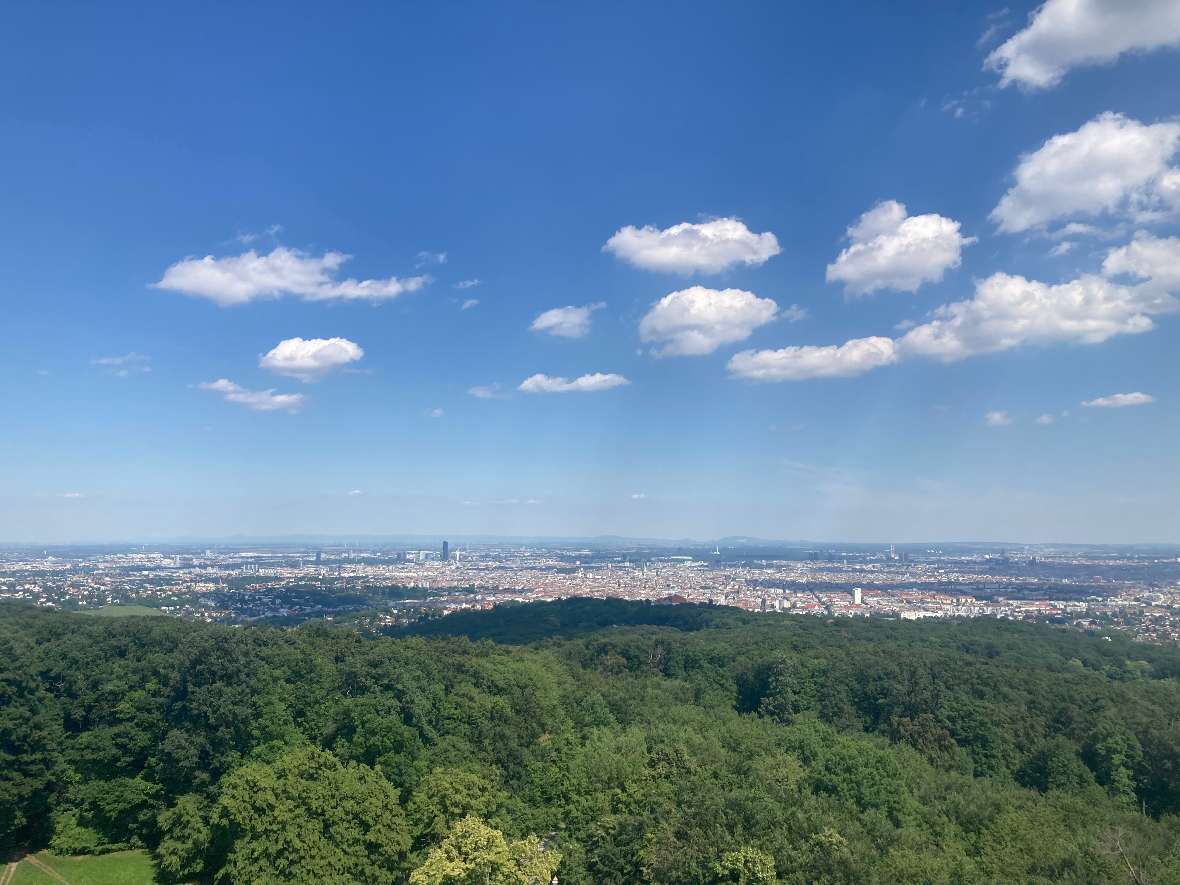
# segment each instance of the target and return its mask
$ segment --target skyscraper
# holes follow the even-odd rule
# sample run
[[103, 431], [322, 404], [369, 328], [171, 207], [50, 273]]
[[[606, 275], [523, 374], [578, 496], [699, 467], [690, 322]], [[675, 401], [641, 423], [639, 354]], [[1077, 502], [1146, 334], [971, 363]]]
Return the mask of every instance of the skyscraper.
[[449, 554], [450, 550], [448, 541], [444, 540], [442, 543], [441, 558], [443, 562], [449, 561]]

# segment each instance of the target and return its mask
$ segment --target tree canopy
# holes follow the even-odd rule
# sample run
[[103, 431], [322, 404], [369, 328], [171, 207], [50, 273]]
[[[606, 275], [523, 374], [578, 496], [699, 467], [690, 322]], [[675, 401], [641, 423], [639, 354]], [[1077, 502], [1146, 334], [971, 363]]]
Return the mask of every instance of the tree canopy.
[[1042, 626], [984, 621], [918, 624], [755, 615], [707, 607], [573, 600], [440, 619], [383, 639], [313, 623], [296, 629], [207, 625], [160, 618], [97, 619], [0, 605], [0, 838], [5, 846], [79, 853], [148, 847], [164, 882], [547, 882], [554, 871], [564, 883], [1040, 882], [1180, 882], [1180, 650]]

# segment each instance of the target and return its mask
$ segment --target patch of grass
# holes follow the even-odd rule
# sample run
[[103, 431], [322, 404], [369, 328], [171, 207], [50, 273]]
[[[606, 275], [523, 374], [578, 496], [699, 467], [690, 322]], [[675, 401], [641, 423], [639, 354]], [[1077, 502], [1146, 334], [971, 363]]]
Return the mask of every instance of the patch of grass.
[[164, 612], [154, 608], [137, 604], [111, 604], [98, 609], [84, 610], [79, 613], [103, 617], [155, 616], [166, 616]]
[[18, 866], [10, 885], [61, 885], [63, 879], [71, 885], [151, 885], [155, 880], [155, 868], [149, 854], [141, 849], [94, 856], [60, 856], [47, 852], [38, 852], [35, 856], [40, 863], [56, 872], [61, 879], [55, 878], [26, 857]]

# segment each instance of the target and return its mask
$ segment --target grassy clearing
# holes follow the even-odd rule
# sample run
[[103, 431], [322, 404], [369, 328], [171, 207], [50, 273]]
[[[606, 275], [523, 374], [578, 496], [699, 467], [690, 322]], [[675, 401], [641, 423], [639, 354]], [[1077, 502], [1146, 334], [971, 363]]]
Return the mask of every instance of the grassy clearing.
[[[150, 885], [154, 882], [155, 870], [149, 854], [141, 849], [96, 856], [60, 856], [47, 852], [38, 852], [31, 858], [27, 857], [18, 864], [10, 885], [62, 885], [63, 881], [72, 885]], [[46, 868], [56, 873], [59, 878], [55, 878]]]

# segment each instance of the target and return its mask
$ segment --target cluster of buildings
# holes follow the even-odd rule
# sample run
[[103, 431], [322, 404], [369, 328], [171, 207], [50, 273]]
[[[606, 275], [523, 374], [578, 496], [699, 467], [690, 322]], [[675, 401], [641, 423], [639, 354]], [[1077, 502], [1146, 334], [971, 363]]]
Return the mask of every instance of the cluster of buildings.
[[292, 623], [311, 618], [347, 619], [375, 629], [465, 609], [493, 607], [503, 603], [590, 597], [733, 606], [756, 612], [785, 612], [832, 617], [876, 617], [902, 619], [987, 617], [1047, 621], [1089, 629], [1118, 628], [1150, 641], [1180, 640], [1180, 561], [1174, 553], [1107, 550], [1026, 550], [1015, 556], [1001, 550], [864, 548], [752, 550], [743, 548], [607, 548], [502, 544], [458, 547], [446, 541], [429, 545], [242, 548], [0, 551], [0, 598], [74, 611], [141, 611], [126, 605], [206, 621]]

